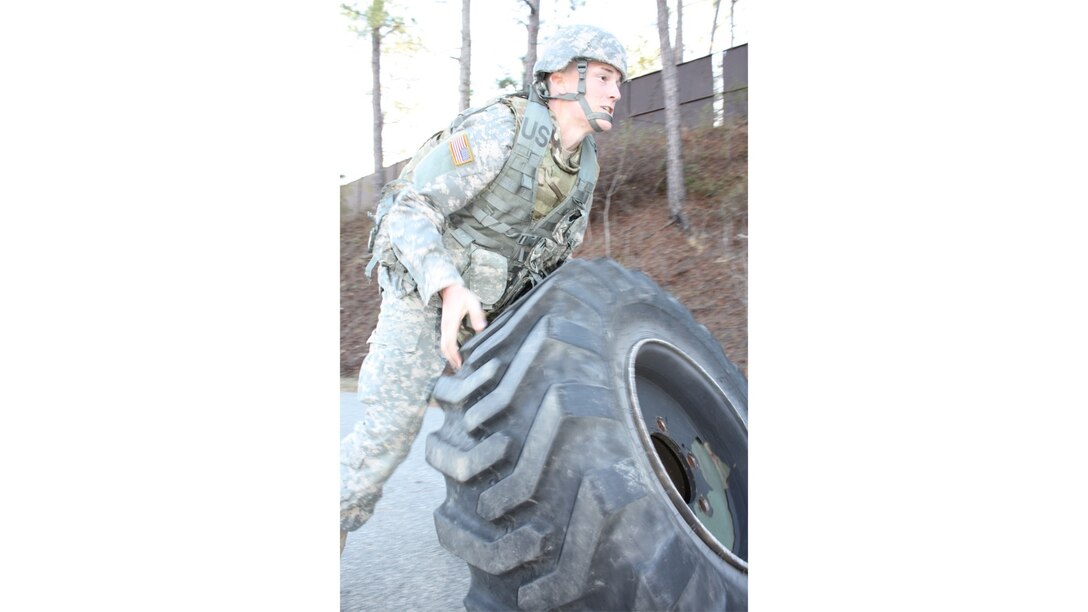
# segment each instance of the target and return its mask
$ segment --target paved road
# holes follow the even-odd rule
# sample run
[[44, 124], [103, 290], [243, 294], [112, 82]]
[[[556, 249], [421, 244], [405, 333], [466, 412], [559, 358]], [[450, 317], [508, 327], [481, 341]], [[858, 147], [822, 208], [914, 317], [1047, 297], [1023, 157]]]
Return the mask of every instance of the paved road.
[[[462, 601], [468, 589], [469, 573], [465, 563], [442, 548], [437, 540], [432, 513], [445, 499], [445, 483], [441, 475], [424, 460], [426, 436], [441, 425], [444, 416], [439, 408], [428, 408], [422, 429], [408, 457], [386, 484], [383, 498], [376, 507], [373, 517], [360, 529], [349, 534], [340, 564], [342, 611], [432, 611], [465, 610]], [[341, 393], [341, 437], [347, 434], [362, 414], [354, 393]]]

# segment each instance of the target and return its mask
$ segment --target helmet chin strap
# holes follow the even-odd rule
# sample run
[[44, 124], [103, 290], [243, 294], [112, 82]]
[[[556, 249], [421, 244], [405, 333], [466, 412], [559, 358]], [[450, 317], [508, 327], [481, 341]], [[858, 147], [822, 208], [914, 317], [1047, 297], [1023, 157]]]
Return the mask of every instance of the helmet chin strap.
[[605, 120], [610, 123], [614, 123], [613, 116], [608, 113], [598, 111], [594, 112], [585, 97], [586, 87], [586, 76], [588, 65], [587, 60], [578, 60], [577, 67], [579, 74], [578, 90], [576, 94], [570, 92], [546, 97], [550, 99], [557, 99], [574, 101], [578, 102], [592, 129], [596, 132], [603, 132], [604, 130], [598, 123], [599, 120]]

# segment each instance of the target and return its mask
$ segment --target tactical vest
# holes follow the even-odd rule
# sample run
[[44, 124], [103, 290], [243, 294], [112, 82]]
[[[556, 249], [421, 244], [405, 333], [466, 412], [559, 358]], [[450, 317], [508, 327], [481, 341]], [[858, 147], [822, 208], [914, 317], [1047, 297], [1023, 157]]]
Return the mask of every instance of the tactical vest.
[[530, 98], [517, 131], [511, 153], [496, 179], [464, 207], [450, 216], [451, 234], [462, 246], [469, 248], [473, 244], [498, 253], [508, 260], [507, 290], [492, 308], [497, 311], [517, 297], [527, 286], [536, 284], [557, 267], [573, 251], [571, 229], [577, 219], [589, 213], [589, 207], [597, 176], [596, 146], [591, 135], [587, 135], [581, 144], [579, 172], [570, 193], [547, 214], [536, 220], [532, 219], [538, 185], [537, 174], [546, 155], [551, 155], [550, 145], [554, 128], [550, 114], [545, 105]]

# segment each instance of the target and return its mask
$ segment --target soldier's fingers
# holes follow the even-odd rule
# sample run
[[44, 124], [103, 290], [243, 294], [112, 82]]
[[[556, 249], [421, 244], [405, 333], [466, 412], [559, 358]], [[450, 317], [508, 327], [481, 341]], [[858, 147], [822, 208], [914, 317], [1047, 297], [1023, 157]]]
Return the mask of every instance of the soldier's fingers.
[[461, 361], [460, 356], [455, 343], [452, 348], [447, 349], [447, 359], [454, 370], [460, 369], [461, 365]]
[[470, 320], [473, 327], [476, 332], [481, 332], [486, 327], [487, 323], [484, 313], [481, 307], [475, 304], [469, 311]]
[[460, 367], [460, 357], [455, 345], [451, 347], [449, 342], [443, 341], [441, 344], [441, 353], [455, 370]]
[[456, 318], [456, 314], [452, 311], [443, 309], [440, 325], [440, 351], [444, 358], [451, 363], [455, 368], [459, 366], [459, 355], [457, 354], [456, 339], [456, 331], [459, 323]]
[[456, 371], [461, 366], [461, 361], [456, 341], [456, 332], [449, 333], [444, 322], [440, 342], [440, 349], [442, 354]]

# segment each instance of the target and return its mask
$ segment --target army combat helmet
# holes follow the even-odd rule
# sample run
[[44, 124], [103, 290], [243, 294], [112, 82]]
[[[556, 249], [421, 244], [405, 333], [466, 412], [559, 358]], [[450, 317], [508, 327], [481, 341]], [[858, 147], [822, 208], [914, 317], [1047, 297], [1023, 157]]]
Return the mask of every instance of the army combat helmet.
[[[609, 65], [620, 71], [620, 83], [627, 80], [626, 52], [623, 46], [615, 36], [598, 27], [586, 25], [573, 25], [561, 29], [551, 38], [533, 66], [534, 82], [530, 95], [545, 100], [549, 98], [578, 101], [592, 128], [598, 132], [604, 131], [596, 122], [601, 119], [613, 122], [613, 116], [604, 112], [593, 112], [585, 97], [586, 87], [586, 74], [589, 61], [598, 61]], [[547, 93], [545, 79], [548, 74], [565, 69], [572, 61], [576, 61], [579, 77], [577, 93], [565, 93], [552, 96]]]

